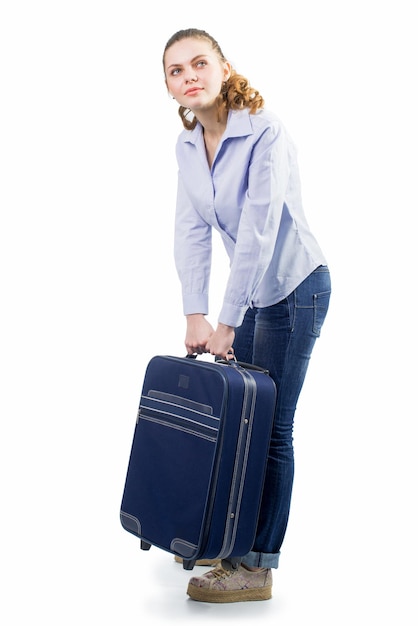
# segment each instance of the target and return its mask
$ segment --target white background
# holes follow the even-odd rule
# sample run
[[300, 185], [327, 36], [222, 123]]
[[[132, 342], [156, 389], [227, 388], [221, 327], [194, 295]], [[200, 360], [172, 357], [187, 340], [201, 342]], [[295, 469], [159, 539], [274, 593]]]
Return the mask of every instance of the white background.
[[[181, 3], [157, 0], [144, 10], [144, 3], [124, 0], [3, 1], [0, 10], [0, 200], [1, 431], [0, 435], [2, 624], [136, 624], [144, 615], [163, 622], [262, 618], [265, 623], [296, 624], [417, 624], [416, 389], [416, 253], [417, 165], [416, 24], [412, 0], [382, 1], [294, 0], [248, 4], [240, 2]], [[188, 27], [204, 28], [213, 34], [238, 71], [246, 75], [284, 122], [298, 145], [306, 214], [332, 271], [333, 294], [329, 315], [314, 354], [295, 420], [296, 475], [291, 519], [271, 602], [226, 606], [204, 605], [187, 600], [185, 591], [188, 575], [158, 548], [145, 553], [119, 523], [119, 508], [144, 369], [153, 354], [184, 354], [180, 291], [172, 260], [172, 233], [176, 178], [174, 144], [181, 127], [176, 104], [165, 92], [161, 59], [164, 45], [174, 31]], [[222, 250], [213, 271], [211, 321], [215, 324], [227, 265]]]

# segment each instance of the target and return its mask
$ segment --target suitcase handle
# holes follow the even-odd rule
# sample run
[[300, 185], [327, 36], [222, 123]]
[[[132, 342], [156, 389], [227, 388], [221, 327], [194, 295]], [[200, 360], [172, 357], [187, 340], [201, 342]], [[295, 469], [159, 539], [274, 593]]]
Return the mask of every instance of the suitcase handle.
[[239, 366], [243, 368], [244, 369], [256, 371], [266, 374], [269, 374], [269, 371], [265, 368], [249, 363], [238, 361], [235, 358], [230, 360], [222, 359], [216, 359], [216, 363], [227, 364], [233, 366]]
[[[239, 366], [244, 369], [256, 371], [269, 375], [269, 371], [265, 368], [249, 363], [238, 361], [235, 356], [231, 360], [215, 357], [215, 362], [220, 364], [224, 364], [232, 366]], [[197, 359], [197, 354], [187, 354], [186, 357], [187, 358]]]

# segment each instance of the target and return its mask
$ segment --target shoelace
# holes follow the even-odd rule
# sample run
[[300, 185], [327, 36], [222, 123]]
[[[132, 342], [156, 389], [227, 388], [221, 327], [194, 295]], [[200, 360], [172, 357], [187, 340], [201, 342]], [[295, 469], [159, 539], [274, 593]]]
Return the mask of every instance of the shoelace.
[[229, 577], [235, 572], [233, 571], [226, 570], [221, 567], [218, 567], [210, 572], [214, 577], [220, 579], [224, 578]]

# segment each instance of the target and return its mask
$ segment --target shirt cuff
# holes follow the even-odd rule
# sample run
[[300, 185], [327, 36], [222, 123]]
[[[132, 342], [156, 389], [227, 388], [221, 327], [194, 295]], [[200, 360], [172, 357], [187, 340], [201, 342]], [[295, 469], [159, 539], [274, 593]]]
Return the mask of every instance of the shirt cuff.
[[184, 315], [195, 314], [199, 313], [204, 315], [208, 314], [208, 294], [183, 294], [183, 309]]
[[218, 318], [218, 321], [223, 324], [230, 326], [234, 328], [241, 326], [246, 312], [248, 308], [248, 305], [243, 306], [239, 306], [227, 303], [224, 303]]

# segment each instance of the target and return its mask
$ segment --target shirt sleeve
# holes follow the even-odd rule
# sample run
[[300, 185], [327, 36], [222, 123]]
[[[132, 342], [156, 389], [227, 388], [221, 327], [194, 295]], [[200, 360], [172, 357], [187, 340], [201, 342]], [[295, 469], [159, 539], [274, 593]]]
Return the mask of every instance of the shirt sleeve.
[[253, 296], [272, 259], [277, 239], [290, 172], [289, 158], [285, 131], [278, 123], [268, 125], [254, 146], [248, 172], [248, 186], [240, 219], [235, 247], [222, 308], [218, 318], [219, 322], [235, 327], [241, 325], [246, 311], [252, 303]]
[[202, 218], [194, 208], [186, 191], [179, 172], [175, 222], [175, 234], [174, 253], [176, 268], [182, 287], [183, 311], [185, 315], [195, 313], [208, 314], [208, 298], [212, 251], [212, 234], [211, 227]]

